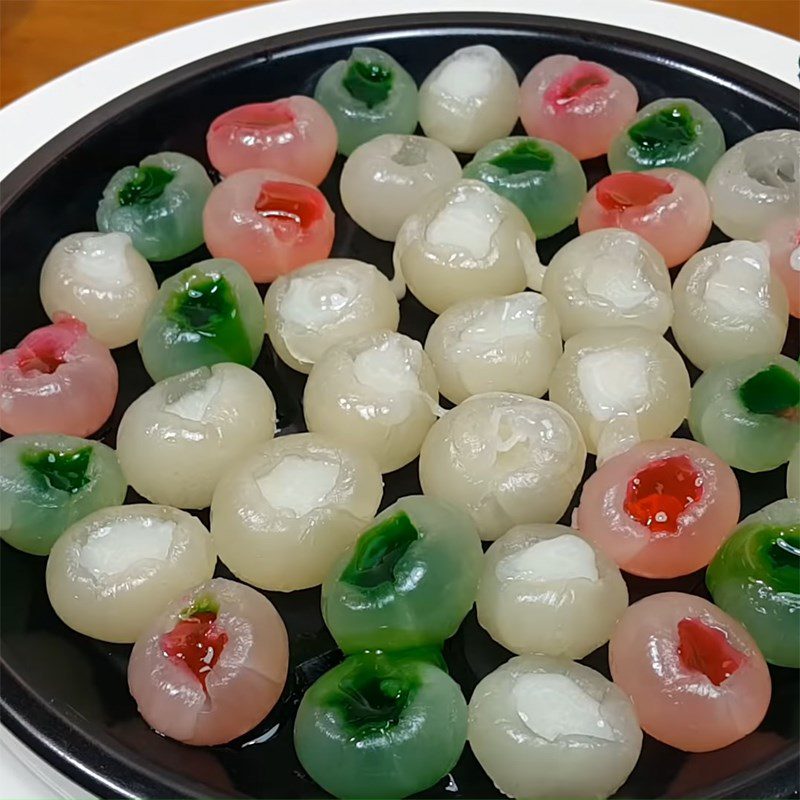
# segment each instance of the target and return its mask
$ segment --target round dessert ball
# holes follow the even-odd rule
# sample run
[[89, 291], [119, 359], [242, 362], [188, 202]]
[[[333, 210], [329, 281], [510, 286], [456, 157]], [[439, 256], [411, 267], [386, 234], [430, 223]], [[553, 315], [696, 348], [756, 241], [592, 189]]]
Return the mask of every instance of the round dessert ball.
[[800, 443], [797, 444], [789, 460], [787, 470], [787, 497], [795, 499], [800, 499]]
[[782, 217], [768, 227], [764, 234], [764, 238], [769, 247], [770, 255], [770, 263], [772, 270], [782, 281], [787, 294], [789, 305], [789, 313], [795, 317], [800, 317], [800, 215], [793, 217]]

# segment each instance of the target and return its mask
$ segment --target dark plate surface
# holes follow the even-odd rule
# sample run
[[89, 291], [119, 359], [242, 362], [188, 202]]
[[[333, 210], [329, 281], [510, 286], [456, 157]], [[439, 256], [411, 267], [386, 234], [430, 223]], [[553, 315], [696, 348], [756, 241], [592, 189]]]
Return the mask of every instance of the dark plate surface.
[[[131, 91], [71, 127], [25, 162], [3, 183], [1, 336], [4, 350], [47, 320], [38, 299], [38, 271], [51, 245], [70, 232], [94, 229], [94, 211], [105, 183], [115, 170], [157, 150], [179, 150], [207, 163], [203, 137], [213, 117], [234, 105], [298, 93], [311, 94], [319, 74], [356, 44], [373, 43], [394, 55], [419, 82], [446, 54], [459, 47], [482, 42], [497, 46], [522, 78], [539, 59], [562, 51], [605, 63], [634, 81], [643, 104], [662, 96], [689, 96], [706, 105], [720, 120], [729, 145], [757, 131], [798, 126], [796, 91], [766, 75], [701, 50], [636, 32], [568, 20], [486, 13], [409, 16], [360, 21], [282, 35], [231, 50], [190, 65]], [[140, 718], [125, 682], [128, 646], [103, 644], [74, 633], [61, 624], [49, 606], [44, 583], [45, 559], [19, 553], [3, 543], [1, 564], [2, 721], [42, 757], [102, 797], [318, 797], [326, 795], [303, 773], [292, 748], [292, 722], [302, 689], [341, 658], [321, 620], [318, 589], [284, 595], [269, 593], [290, 631], [291, 665], [287, 689], [273, 713], [251, 734], [223, 748], [190, 748], [154, 734]], [[773, 668], [773, 702], [757, 732], [721, 751], [702, 755], [684, 754], [646, 737], [640, 761], [619, 795], [625, 797], [785, 797], [798, 793], [798, 671]], [[444, 650], [451, 670], [468, 698], [478, 680], [509, 657], [478, 625], [473, 612]], [[361, 258], [391, 273], [391, 245], [372, 238], [346, 217], [338, 197], [341, 157], [322, 186], [338, 218], [332, 255]], [[277, 395], [282, 432], [303, 430], [299, 401], [305, 379], [276, 360], [267, 343], [255, 367]], [[151, 384], [134, 345], [113, 352], [120, 368], [120, 393], [112, 420], [97, 436], [113, 447], [120, 414]], [[423, 795], [427, 797], [496, 797], [497, 792], [467, 747], [453, 773]], [[786, 495], [784, 468], [758, 476], [739, 473], [744, 515]], [[674, 581], [648, 581], [627, 576], [632, 601], [652, 592], [676, 589], [704, 594], [703, 574], [698, 573]], [[434, 316], [410, 297], [402, 302], [401, 331], [422, 340]], [[415, 463], [387, 477], [383, 506], [419, 489]], [[208, 254], [204, 249], [155, 268], [158, 281]], [[537, 248], [544, 263], [578, 231], [573, 226]], [[603, 158], [583, 163], [591, 185], [607, 172]], [[606, 647], [585, 661], [608, 676]], [[792, 323], [786, 353], [798, 356], [797, 320]], [[708, 243], [725, 239], [715, 228]]]

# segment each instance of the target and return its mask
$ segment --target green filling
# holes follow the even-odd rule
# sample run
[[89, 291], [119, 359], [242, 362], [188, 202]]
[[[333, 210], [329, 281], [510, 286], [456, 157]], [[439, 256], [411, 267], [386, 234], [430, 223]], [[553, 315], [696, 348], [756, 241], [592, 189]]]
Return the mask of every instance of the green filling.
[[653, 113], [631, 126], [628, 131], [628, 136], [640, 148], [647, 151], [662, 151], [666, 156], [676, 153], [696, 139], [697, 133], [694, 120], [690, 111], [687, 106], [680, 104]]
[[205, 595], [200, 597], [192, 603], [192, 605], [183, 609], [178, 616], [182, 619], [190, 619], [202, 613], [210, 613], [216, 615], [219, 613], [219, 604], [217, 600], [209, 595]]
[[74, 450], [61, 451], [47, 450], [31, 450], [21, 454], [20, 461], [25, 468], [30, 471], [42, 488], [56, 490], [72, 494], [76, 493], [90, 482], [91, 478], [88, 472], [92, 457], [93, 449], [90, 445]]
[[757, 562], [763, 564], [766, 569], [768, 582], [773, 591], [800, 594], [800, 525], [783, 526], [779, 525], [759, 526], [752, 534], [752, 546]]
[[554, 154], [534, 140], [525, 140], [518, 143], [489, 160], [489, 163], [507, 171], [508, 173], [515, 174], [531, 171], [547, 172], [551, 170], [555, 162]]
[[137, 169], [134, 177], [125, 184], [118, 192], [118, 201], [121, 206], [143, 205], [159, 198], [162, 194], [167, 184], [171, 182], [175, 176], [172, 172], [156, 166], [146, 166]]
[[759, 414], [784, 415], [800, 405], [800, 380], [793, 374], [784, 368], [773, 364], [752, 376], [739, 387], [739, 397], [746, 409], [752, 413]]
[[374, 63], [366, 62], [357, 60], [352, 62], [347, 69], [342, 82], [346, 90], [356, 99], [364, 103], [369, 109], [386, 101], [391, 91], [393, 82], [393, 74], [391, 70]]

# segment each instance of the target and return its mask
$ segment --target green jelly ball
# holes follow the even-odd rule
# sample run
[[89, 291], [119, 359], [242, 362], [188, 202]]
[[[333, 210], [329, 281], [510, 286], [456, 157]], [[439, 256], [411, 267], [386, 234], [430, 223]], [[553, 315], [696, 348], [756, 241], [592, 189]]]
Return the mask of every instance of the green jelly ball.
[[128, 233], [136, 250], [149, 261], [164, 261], [176, 258], [193, 250], [203, 243], [202, 211], [212, 188], [212, 183], [203, 166], [196, 160], [180, 153], [164, 152], [143, 158], [138, 167], [126, 166], [114, 174], [104, 190], [96, 215], [98, 229], [103, 232], [114, 231]]
[[351, 656], [317, 680], [304, 695], [298, 710], [294, 731], [295, 750], [303, 767], [324, 790], [340, 798], [402, 798], [430, 787], [450, 771], [458, 760], [466, 742], [467, 708], [460, 688], [446, 673], [430, 662], [407, 654], [363, 653]]
[[106, 507], [119, 505], [124, 501], [127, 485], [113, 449], [99, 442], [65, 435], [39, 434], [11, 437], [0, 444], [0, 536], [16, 549], [36, 555], [47, 555], [56, 540], [66, 528], [92, 512]]

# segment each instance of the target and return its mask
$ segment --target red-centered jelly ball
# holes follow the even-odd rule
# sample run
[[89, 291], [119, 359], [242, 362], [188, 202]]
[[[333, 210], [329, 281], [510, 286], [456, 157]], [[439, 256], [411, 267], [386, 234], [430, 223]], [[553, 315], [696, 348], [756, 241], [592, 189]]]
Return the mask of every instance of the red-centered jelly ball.
[[609, 211], [621, 211], [637, 206], [646, 206], [663, 196], [671, 194], [674, 187], [667, 181], [654, 176], [640, 173], [616, 173], [605, 178], [598, 184], [596, 194], [597, 200], [602, 207]]
[[587, 62], [578, 62], [574, 67], [566, 72], [558, 79], [551, 83], [544, 93], [544, 101], [556, 111], [564, 110], [566, 106], [573, 104], [591, 90], [607, 86], [610, 80], [610, 74], [598, 65]]
[[270, 221], [277, 236], [283, 239], [292, 239], [302, 230], [308, 230], [313, 224], [321, 219], [325, 212], [325, 205], [319, 193], [313, 189], [296, 183], [273, 181], [268, 181], [263, 184], [255, 204], [255, 211]]
[[739, 669], [746, 659], [746, 655], [733, 647], [730, 643], [724, 631], [719, 628], [707, 625], [697, 618], [684, 618], [678, 622], [678, 653], [684, 667], [703, 673], [715, 686], [719, 686]]
[[228, 640], [226, 632], [216, 626], [217, 614], [213, 612], [200, 612], [192, 616], [180, 620], [173, 629], [162, 637], [163, 654], [175, 664], [185, 664], [205, 689], [208, 673], [212, 670]]

